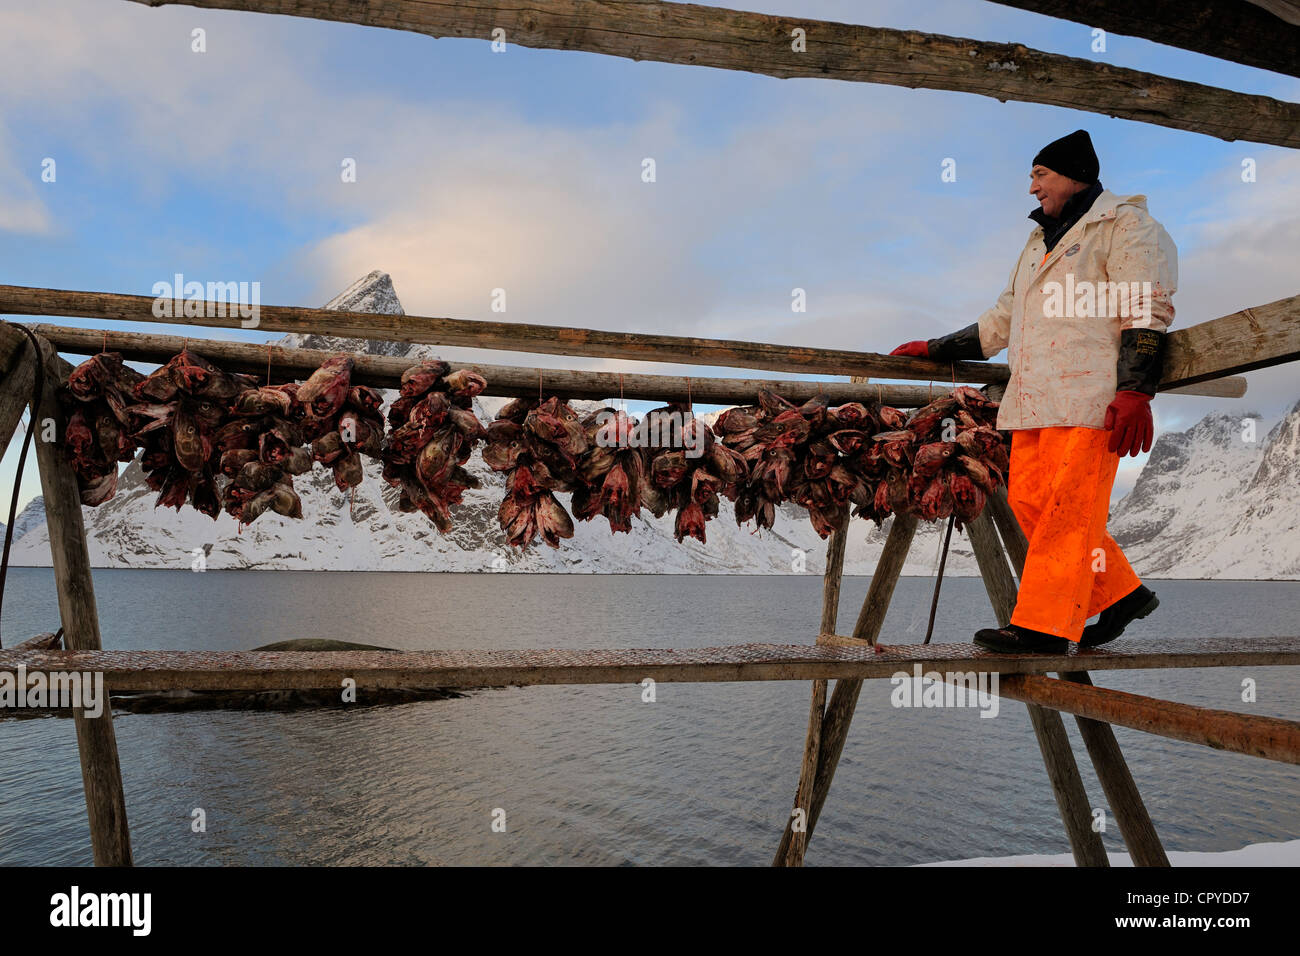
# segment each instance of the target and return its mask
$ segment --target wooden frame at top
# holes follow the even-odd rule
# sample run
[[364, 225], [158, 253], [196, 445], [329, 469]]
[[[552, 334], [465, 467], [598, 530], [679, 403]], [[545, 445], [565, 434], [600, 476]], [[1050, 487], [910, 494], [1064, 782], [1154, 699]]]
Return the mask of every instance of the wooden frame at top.
[[[589, 0], [477, 0], [472, 4], [402, 0], [346, 4], [332, 0], [133, 0], [148, 6], [180, 5], [311, 18], [408, 31], [438, 37], [493, 39], [494, 35], [519, 46], [591, 52], [627, 58], [744, 71], [781, 78], [810, 77], [956, 91], [1083, 110], [1234, 140], [1300, 148], [1300, 105], [1038, 50], [1014, 43], [994, 43], [964, 38], [654, 0], [594, 3]], [[1288, 37], [1295, 43], [1296, 28], [1277, 17], [1270, 39]]]
[[1300, 19], [1288, 20], [1267, 8], [1275, 6], [1280, 10], [1290, 7], [1300, 18], [1300, 5], [1292, 0], [1143, 0], [1139, 3], [1128, 0], [992, 0], [1000, 4], [1074, 22], [1113, 33], [1137, 37], [1237, 63], [1300, 77]]

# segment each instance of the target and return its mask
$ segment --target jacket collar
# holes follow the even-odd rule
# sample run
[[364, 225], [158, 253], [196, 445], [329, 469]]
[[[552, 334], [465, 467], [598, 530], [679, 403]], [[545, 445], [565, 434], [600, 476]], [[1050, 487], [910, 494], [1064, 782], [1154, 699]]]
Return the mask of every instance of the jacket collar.
[[1053, 217], [1045, 213], [1041, 207], [1032, 210], [1027, 216], [1033, 220], [1043, 229], [1045, 239], [1053, 248], [1091, 208], [1104, 189], [1099, 181], [1071, 196], [1064, 204], [1059, 216]]
[[[1083, 216], [1079, 219], [1079, 223], [1085, 224], [1114, 217], [1118, 207], [1124, 205], [1134, 205], [1145, 210], [1147, 196], [1140, 194], [1121, 196], [1103, 189]], [[1031, 238], [1044, 232], [1042, 224], [1036, 213], [1041, 213], [1041, 207], [1028, 215], [1032, 219], [1038, 224], [1031, 233]]]
[[[1141, 194], [1121, 196], [1103, 189], [1084, 214], [1055, 245], [1042, 265], [1043, 270], [1063, 254], [1070, 245], [1063, 241], [1069, 234], [1092, 223], [1114, 218], [1120, 206], [1131, 205], [1146, 210], [1146, 196]], [[1043, 227], [1039, 223], [1031, 233], [1029, 239], [1030, 244], [1044, 237]], [[1031, 212], [1030, 217], [1038, 221]]]

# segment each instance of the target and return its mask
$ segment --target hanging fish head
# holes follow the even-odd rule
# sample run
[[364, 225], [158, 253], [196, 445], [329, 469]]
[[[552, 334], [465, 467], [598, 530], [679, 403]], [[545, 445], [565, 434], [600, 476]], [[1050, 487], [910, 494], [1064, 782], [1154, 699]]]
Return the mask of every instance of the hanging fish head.
[[328, 419], [337, 413], [346, 399], [351, 387], [350, 379], [354, 363], [350, 356], [341, 355], [328, 358], [298, 389], [297, 398], [307, 410], [309, 416], [319, 419]]
[[470, 399], [482, 393], [487, 386], [486, 378], [473, 370], [461, 368], [445, 376], [444, 383], [449, 393], [459, 399]]

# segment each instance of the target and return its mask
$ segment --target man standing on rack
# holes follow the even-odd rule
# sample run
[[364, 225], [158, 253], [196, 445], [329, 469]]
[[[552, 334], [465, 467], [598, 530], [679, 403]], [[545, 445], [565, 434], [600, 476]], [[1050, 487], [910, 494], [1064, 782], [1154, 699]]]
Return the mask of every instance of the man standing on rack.
[[[1120, 457], [1150, 450], [1153, 434], [1150, 403], [1161, 375], [1165, 333], [1175, 316], [1171, 299], [1177, 283], [1176, 247], [1167, 232], [1147, 211], [1144, 195], [1121, 197], [1104, 190], [1099, 180], [1099, 162], [1087, 131], [1078, 130], [1045, 146], [1032, 161], [1030, 193], [1042, 204], [1029, 215], [1036, 223], [997, 303], [969, 327], [936, 339], [908, 342], [890, 353], [948, 361], [990, 358], [1006, 346], [1010, 373], [996, 426], [1013, 434], [1007, 498], [1030, 543], [1015, 610], [1008, 627], [978, 630], [974, 643], [1001, 652], [1061, 652], [1073, 642], [1092, 647], [1116, 639], [1133, 619], [1147, 616], [1159, 605], [1155, 594], [1143, 585], [1106, 529], [1110, 496]], [[1098, 614], [1099, 622], [1084, 627], [1088, 617]]]

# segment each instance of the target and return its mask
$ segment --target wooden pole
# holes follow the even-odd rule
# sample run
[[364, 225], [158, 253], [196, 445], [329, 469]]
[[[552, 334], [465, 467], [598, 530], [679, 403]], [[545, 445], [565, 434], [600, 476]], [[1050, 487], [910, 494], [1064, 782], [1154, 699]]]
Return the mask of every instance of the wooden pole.
[[994, 494], [987, 496], [986, 507], [998, 531], [1011, 563], [1017, 579], [1022, 578], [1028, 549], [1028, 541], [1009, 504], [1006, 487], [998, 487]]
[[[799, 403], [824, 392], [833, 406], [851, 401], [876, 402], [903, 408], [923, 406], [933, 398], [932, 390], [922, 385], [865, 385], [842, 381], [695, 377], [491, 365], [472, 361], [456, 362], [457, 366], [479, 371], [488, 381], [487, 395], [536, 397], [540, 382], [546, 393], [574, 398], [602, 400], [622, 394], [624, 398], [660, 401], [684, 400], [713, 404], [750, 404], [756, 402], [759, 388], [766, 388]], [[337, 352], [187, 337], [72, 328], [39, 324], [30, 327], [62, 351], [90, 355], [106, 347], [128, 359], [164, 363], [185, 346], [231, 372], [246, 372], [265, 376], [269, 362], [274, 376], [288, 380], [306, 378], [326, 359]], [[383, 388], [396, 387], [413, 359], [352, 353], [354, 363], [353, 382]]]
[[[852, 637], [874, 646], [915, 533], [918, 518], [907, 514], [893, 515], [889, 533], [856, 625]], [[811, 836], [829, 791], [845, 742], [862, 684], [860, 679], [842, 679], [837, 681], [825, 714], [819, 748], [818, 765], [803, 841], [805, 847]], [[794, 837], [791, 820], [787, 822], [775, 859], [780, 861], [786, 858]]]
[[813, 681], [812, 699], [810, 703], [808, 724], [794, 807], [787, 825], [792, 839], [783, 842], [786, 851], [774, 860], [774, 866], [799, 867], [803, 865], [809, 834], [812, 804], [819, 758], [821, 737], [824, 720], [828, 682], [824, 680]]
[[834, 634], [837, 623], [838, 609], [841, 590], [843, 566], [850, 520], [847, 511], [844, 518], [832, 533], [828, 542], [826, 571], [824, 581], [822, 615], [819, 634]]
[[1041, 752], [1054, 796], [1068, 836], [1076, 865], [1082, 867], [1108, 867], [1110, 862], [1099, 834], [1091, 829], [1091, 810], [1060, 713], [1027, 703], [1027, 709]]
[[1300, 75], [1300, 30], [1262, 8], [1268, 4], [1237, 3], [1226, 4], [1218, 0], [1146, 0], [1138, 5], [1125, 0], [994, 0], [999, 3], [1071, 21], [1111, 33], [1140, 37], [1156, 42], [1292, 76]]
[[1072, 676], [1057, 680], [1042, 674], [1005, 674], [1003, 696], [1035, 703], [1050, 709], [1088, 718], [1092, 721], [1128, 727], [1164, 737], [1282, 762], [1300, 764], [1300, 721], [1206, 708], [1093, 686], [1089, 679], [1075, 680], [1076, 672], [1069, 672]]
[[[1134, 865], [1140, 867], [1170, 867], [1170, 862], [1109, 723], [1077, 715], [1075, 720], [1086, 746], [1107, 800]], [[1087, 672], [1064, 672], [1059, 675], [1063, 679], [1089, 685], [1093, 682]]]
[[[356, 3], [333, 0], [180, 0], [184, 5], [316, 18], [410, 31], [436, 37], [470, 37], [487, 42], [499, 28], [510, 43], [528, 47], [584, 51], [628, 58], [744, 71], [782, 78], [809, 77], [966, 92], [1008, 100], [1041, 103], [1208, 134], [1227, 140], [1241, 139], [1300, 148], [1300, 107], [1268, 97], [1243, 94], [1094, 61], [1042, 52], [1016, 43], [1002, 43], [691, 4], [648, 1], [592, 4], [587, 0], [476, 0], [472, 4], [390, 0]], [[135, 0], [153, 7], [169, 0]]]
[[0, 322], [0, 370], [7, 374], [13, 368], [16, 361], [22, 352], [29, 347], [30, 343], [26, 336], [9, 323]]
[[[11, 326], [0, 322], [0, 459], [4, 456], [9, 442], [15, 434], [23, 412], [31, 401], [36, 367], [32, 347], [24, 334]], [[9, 503], [6, 496], [3, 506], [6, 514]]]
[[[1109, 723], [1077, 715], [1075, 719], [1108, 802], [1134, 865], [1140, 867], [1167, 867], [1171, 864]], [[1060, 678], [1090, 685], [1092, 680], [1086, 671], [1060, 673]]]
[[[820, 743], [826, 703], [828, 684], [827, 680], [815, 680], [813, 685], [803, 757], [792, 815], [798, 815], [799, 825], [797, 829], [791, 822], [792, 838], [785, 858], [774, 863], [795, 867], [802, 866], [807, 844], [807, 823], [810, 813], [820, 752]], [[850, 519], [847, 510], [843, 519], [832, 533], [828, 544], [823, 599], [823, 606], [819, 634], [834, 634], [837, 620], [846, 542]]]
[[[1114, 734], [1111, 723], [1076, 714], [1076, 723], [1087, 748], [1098, 778], [1134, 864], [1140, 867], [1168, 867], [1170, 863]], [[1083, 684], [1092, 684], [1089, 674], [1084, 671], [1059, 673], [1061, 678]], [[1252, 725], [1246, 730], [1242, 740], [1258, 739], [1260, 728]], [[1296, 762], [1294, 750], [1290, 762]]]
[[[1091, 813], [1086, 794], [1060, 714], [1033, 704], [1026, 704], [1076, 864], [1080, 866], [1104, 867], [1110, 865], [1100, 836], [1091, 829]], [[1009, 623], [1014, 609], [1017, 589], [988, 512], [984, 511], [966, 527], [999, 627]]]
[[870, 375], [893, 379], [948, 381], [954, 374], [958, 382], [1004, 382], [1010, 374], [1007, 365], [980, 361], [945, 362], [848, 350], [628, 332], [616, 332], [518, 322], [461, 319], [266, 305], [258, 306], [255, 325], [247, 325], [234, 304], [217, 301], [188, 303], [185, 315], [156, 315], [155, 297], [0, 285], [0, 314], [66, 316], [108, 321], [174, 324], [207, 327], [379, 339], [414, 343], [650, 362], [761, 369], [795, 374]]
[[[924, 359], [845, 350], [512, 323], [271, 306], [259, 310], [257, 331], [319, 334], [464, 347], [669, 363], [772, 370], [787, 374], [874, 375], [882, 378], [1000, 384], [1008, 381], [1009, 369], [1006, 364], [974, 361], [943, 363]], [[1170, 333], [1160, 392], [1241, 398], [1247, 386], [1241, 378], [1223, 380], [1233, 371], [1265, 367], [1294, 359], [1300, 352], [1300, 297], [1293, 297]], [[0, 285], [0, 314], [72, 316], [107, 321], [166, 322], [206, 327], [240, 329], [242, 320], [221, 302], [194, 303], [201, 314], [176, 319], [154, 316], [150, 297]], [[99, 350], [105, 345], [101, 331], [50, 326], [37, 328], [65, 351]], [[147, 339], [115, 339], [110, 331], [109, 348], [126, 351], [119, 342], [149, 347]], [[158, 337], [153, 347], [163, 347], [167, 337]], [[265, 346], [235, 343], [256, 349]]]
[[[1076, 722], [1134, 865], [1141, 867], [1170, 867], [1170, 862], [1118, 744], [1110, 724], [1077, 715]], [[1092, 685], [1088, 672], [1061, 672], [1060, 678], [1083, 684]]]
[[[77, 480], [62, 451], [66, 424], [56, 396], [61, 370], [59, 358], [48, 342], [40, 342], [46, 377], [39, 407], [32, 407], [31, 416], [38, 433], [35, 443], [65, 646], [72, 651], [100, 651], [101, 640]], [[122, 781], [107, 686], [102, 715], [91, 719], [80, 709], [74, 711], [94, 860], [96, 866], [131, 866], [132, 857]], [[40, 441], [41, 425], [46, 418], [53, 419], [59, 442]]]

